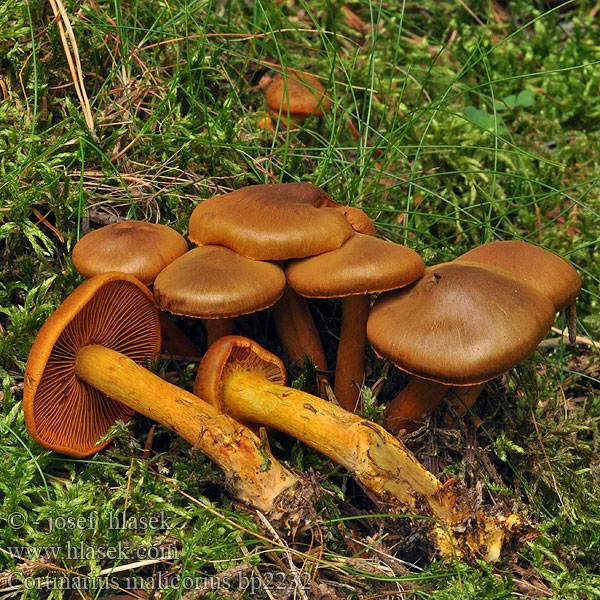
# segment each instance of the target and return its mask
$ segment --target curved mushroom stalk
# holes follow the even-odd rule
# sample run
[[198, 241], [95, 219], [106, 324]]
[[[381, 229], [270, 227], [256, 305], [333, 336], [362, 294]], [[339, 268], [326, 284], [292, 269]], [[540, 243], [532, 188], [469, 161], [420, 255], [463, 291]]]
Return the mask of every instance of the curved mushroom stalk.
[[310, 502], [302, 508], [297, 502], [298, 495], [303, 498], [302, 485], [298, 477], [278, 463], [265, 445], [253, 432], [230, 417], [219, 412], [213, 407], [196, 396], [165, 381], [153, 374], [124, 355], [102, 346], [92, 345], [80, 348], [75, 360], [75, 372], [76, 376], [107, 396], [165, 426], [193, 445], [218, 465], [224, 474], [229, 488], [238, 501], [263, 512], [274, 522], [297, 526], [306, 519]]
[[497, 560], [504, 540], [521, 521], [516, 515], [508, 518], [487, 515], [467, 498], [458, 496], [452, 484], [444, 485], [422, 466], [404, 445], [378, 425], [312, 395], [285, 386], [285, 373], [280, 360], [250, 340], [237, 336], [231, 336], [220, 340], [209, 349], [200, 366], [198, 389], [206, 399], [237, 419], [276, 428], [305, 442], [351, 471], [362, 484], [380, 498], [400, 508], [411, 510], [418, 514], [431, 516], [429, 536], [441, 554], [452, 556], [454, 549], [461, 556]]
[[97, 442], [117, 419], [129, 419], [135, 410], [173, 430], [204, 453], [223, 469], [228, 486], [236, 498], [248, 506], [262, 511], [283, 529], [294, 529], [313, 515], [313, 488], [276, 461], [265, 444], [251, 431], [197, 397], [161, 379], [138, 364], [151, 361], [161, 345], [158, 312], [150, 292], [135, 279], [119, 272], [95, 276], [74, 291], [42, 327], [31, 350], [26, 371], [23, 403], [26, 423], [32, 437], [44, 447], [78, 457], [88, 456], [106, 446], [110, 440], [98, 446]]

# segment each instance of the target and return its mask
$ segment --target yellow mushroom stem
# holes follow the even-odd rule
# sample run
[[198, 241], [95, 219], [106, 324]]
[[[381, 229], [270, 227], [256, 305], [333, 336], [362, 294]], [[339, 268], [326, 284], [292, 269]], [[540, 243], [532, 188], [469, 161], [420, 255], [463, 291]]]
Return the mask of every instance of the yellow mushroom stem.
[[202, 319], [205, 326], [207, 338], [207, 347], [210, 347], [215, 341], [232, 333], [233, 329], [233, 318], [220, 318], [216, 319]]
[[342, 320], [338, 347], [334, 391], [337, 401], [342, 408], [352, 412], [357, 410], [361, 387], [364, 377], [364, 361], [366, 342], [366, 327], [370, 306], [370, 299], [368, 294], [342, 297]]
[[292, 360], [296, 362], [303, 361], [306, 356], [310, 358], [318, 372], [317, 381], [319, 392], [323, 394], [326, 377], [323, 373], [327, 371], [327, 364], [323, 347], [306, 299], [298, 294], [287, 285], [284, 293], [271, 309], [273, 317], [281, 343]]
[[394, 505], [435, 518], [429, 524], [428, 536], [442, 555], [452, 556], [454, 552], [467, 558], [477, 557], [490, 561], [498, 560], [504, 540], [522, 523], [517, 515], [491, 517], [476, 507], [473, 502], [456, 491], [453, 483], [442, 484], [436, 477], [424, 468], [404, 445], [378, 425], [310, 394], [274, 383], [265, 377], [242, 366], [239, 370], [228, 366], [219, 384], [221, 408], [236, 419], [275, 428], [301, 440], [350, 470], [360, 482], [378, 497]]
[[75, 373], [80, 379], [130, 408], [164, 425], [192, 444], [217, 464], [224, 472], [229, 488], [239, 501], [266, 514], [269, 519], [287, 529], [294, 529], [311, 514], [312, 492], [300, 479], [271, 456], [268, 445], [247, 428], [192, 394], [161, 379], [124, 355], [99, 345], [90, 345], [82, 348], [76, 356]]
[[[453, 386], [418, 377], [413, 375], [406, 387], [390, 402], [386, 411], [386, 428], [391, 431], [409, 433], [415, 430], [422, 425], [425, 414], [436, 409], [444, 397], [452, 408], [457, 418], [462, 418], [473, 405], [483, 390], [483, 384], [468, 386]], [[447, 424], [453, 424], [454, 422], [451, 417], [446, 417]]]

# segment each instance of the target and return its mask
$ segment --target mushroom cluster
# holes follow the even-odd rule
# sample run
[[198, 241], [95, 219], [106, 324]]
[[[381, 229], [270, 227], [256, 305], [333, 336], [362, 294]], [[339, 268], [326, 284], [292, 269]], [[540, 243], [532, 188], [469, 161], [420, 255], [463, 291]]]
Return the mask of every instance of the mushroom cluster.
[[390, 360], [401, 369], [414, 375], [408, 385], [392, 400], [387, 409], [387, 427], [391, 430], [414, 431], [426, 411], [435, 409], [451, 387], [455, 391], [453, 403], [463, 415], [476, 400], [482, 389], [481, 384], [506, 372], [531, 355], [552, 326], [556, 312], [572, 304], [581, 287], [581, 281], [574, 268], [563, 259], [545, 250], [522, 241], [491, 242], [474, 249], [451, 262], [428, 268], [421, 279], [407, 289], [379, 296], [368, 321], [368, 334], [370, 342], [377, 354]]
[[309, 483], [283, 466], [272, 456], [262, 440], [248, 429], [195, 396], [161, 379], [141, 366], [151, 363], [160, 347], [160, 329], [157, 309], [151, 294], [137, 279], [122, 273], [107, 273], [92, 277], [73, 292], [43, 325], [30, 352], [25, 375], [23, 406], [27, 427], [32, 437], [44, 447], [73, 456], [85, 457], [105, 447], [111, 439], [98, 443], [117, 419], [127, 420], [137, 411], [173, 430], [218, 464], [224, 472], [227, 484], [236, 499], [246, 505], [264, 512], [284, 529], [294, 529], [313, 515], [313, 489]]
[[[451, 262], [426, 268], [421, 258], [410, 248], [377, 238], [372, 220], [359, 208], [341, 206], [317, 186], [305, 183], [248, 186], [201, 202], [191, 213], [188, 239], [197, 246], [189, 251], [187, 240], [168, 227], [128, 221], [100, 229], [83, 237], [74, 248], [73, 263], [88, 281], [74, 291], [42, 328], [30, 354], [25, 379], [24, 412], [32, 437], [46, 448], [81, 457], [102, 449], [110, 440], [99, 443], [116, 419], [128, 420], [135, 410], [169, 427], [221, 466], [229, 489], [242, 504], [265, 513], [286, 532], [314, 517], [315, 484], [280, 464], [271, 454], [263, 427], [276, 428], [306, 443], [347, 468], [373, 496], [395, 507], [434, 517], [425, 528], [439, 553], [496, 561], [505, 540], [520, 530], [523, 521], [516, 515], [489, 514], [453, 483], [444, 484], [426, 470], [392, 432], [415, 429], [426, 410], [433, 410], [450, 389], [458, 389], [464, 406], [474, 402], [483, 382], [502, 374], [533, 353], [552, 325], [556, 312], [572, 305], [582, 283], [574, 269], [561, 258], [525, 242], [494, 242], [473, 250]], [[280, 359], [246, 338], [232, 335], [234, 317], [270, 308], [282, 344], [292, 361], [312, 360], [324, 386], [329, 365], [306, 298], [340, 298], [342, 314], [334, 382], [335, 403], [285, 386], [286, 374]], [[161, 311], [205, 320], [209, 348], [199, 366], [193, 394], [169, 384], [142, 367], [154, 358], [170, 325]], [[359, 405], [367, 338], [376, 354], [412, 374], [411, 383], [387, 406], [387, 430], [353, 413]], [[190, 340], [181, 353], [200, 354]], [[371, 294], [379, 294], [372, 308]]]

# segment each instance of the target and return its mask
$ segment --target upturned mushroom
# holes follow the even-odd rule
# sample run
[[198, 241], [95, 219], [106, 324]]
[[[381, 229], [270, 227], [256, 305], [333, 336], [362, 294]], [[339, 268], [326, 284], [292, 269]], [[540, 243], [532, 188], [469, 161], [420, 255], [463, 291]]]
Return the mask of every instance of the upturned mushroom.
[[23, 405], [27, 427], [34, 440], [46, 448], [73, 456], [85, 457], [105, 447], [110, 440], [97, 444], [117, 419], [127, 420], [137, 411], [173, 430], [219, 465], [225, 474], [227, 485], [240, 502], [266, 513], [283, 527], [295, 527], [312, 514], [312, 488], [274, 459], [265, 443], [248, 429], [193, 395], [163, 380], [140, 365], [152, 362], [160, 346], [158, 312], [150, 292], [134, 278], [121, 273], [109, 273], [91, 278], [75, 290], [43, 325], [31, 349], [25, 373]]
[[[145, 285], [151, 287], [158, 274], [175, 259], [187, 252], [188, 244], [184, 237], [169, 226], [133, 220], [127, 220], [96, 229], [83, 236], [74, 246], [72, 256], [73, 263], [78, 272], [86, 279], [95, 275], [110, 272], [122, 272], [134, 276]], [[200, 353], [192, 342], [165, 313], [161, 312], [160, 317], [162, 343], [164, 348], [176, 355], [197, 357]]]
[[283, 294], [286, 285], [285, 272], [275, 263], [248, 259], [223, 246], [208, 245], [193, 249], [174, 261], [159, 274], [154, 283], [154, 297], [160, 309], [175, 314], [203, 319], [207, 330], [207, 342], [209, 346], [217, 339], [232, 332], [233, 318], [265, 309], [273, 305]]
[[399, 368], [414, 375], [407, 386], [389, 403], [387, 411], [387, 427], [391, 430], [413, 430], [427, 410], [434, 409], [451, 386], [472, 386], [482, 383], [508, 371], [533, 353], [552, 325], [555, 313], [554, 306], [548, 298], [520, 279], [499, 268], [475, 263], [451, 262], [427, 268], [422, 278], [409, 287], [381, 295], [373, 306], [367, 325], [368, 338], [377, 355], [389, 360]]
[[366, 326], [370, 308], [370, 294], [401, 288], [413, 282], [422, 275], [424, 268], [423, 262], [419, 255], [408, 247], [357, 233], [350, 238], [338, 249], [312, 257], [291, 261], [286, 268], [286, 276], [290, 287], [303, 296], [314, 298], [342, 298], [342, 320], [338, 348], [334, 392], [339, 405], [350, 411], [356, 410], [360, 387], [364, 377], [364, 359], [366, 343]]
[[249, 339], [236, 336], [220, 338], [209, 350], [201, 362], [197, 389], [209, 403], [243, 422], [272, 427], [299, 439], [345, 467], [371, 492], [394, 507], [433, 517], [426, 522], [430, 538], [442, 555], [453, 556], [454, 550], [460, 556], [482, 558], [489, 561], [498, 560], [504, 540], [520, 527], [521, 521], [515, 514], [507, 517], [489, 515], [450, 483], [443, 484], [420, 464], [404, 445], [378, 425], [317, 397], [285, 386], [285, 371], [280, 360]]
[[310, 115], [321, 116], [332, 107], [332, 102], [326, 95], [325, 90], [318, 78], [311, 74], [297, 70], [291, 69], [285, 73], [276, 75], [265, 91], [265, 97], [269, 111], [272, 115], [280, 117], [284, 122], [299, 125]]

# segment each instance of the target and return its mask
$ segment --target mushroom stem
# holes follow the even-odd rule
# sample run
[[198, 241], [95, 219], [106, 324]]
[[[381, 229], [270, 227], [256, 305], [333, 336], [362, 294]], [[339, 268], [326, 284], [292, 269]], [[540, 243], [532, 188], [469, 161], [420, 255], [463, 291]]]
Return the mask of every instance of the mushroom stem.
[[361, 482], [380, 497], [392, 497], [413, 508], [423, 501], [430, 509], [434, 515], [447, 521], [455, 521], [452, 495], [442, 490], [442, 484], [416, 460], [410, 451], [400, 442], [378, 425], [311, 394], [271, 382], [264, 376], [246, 371], [233, 371], [222, 380], [221, 401], [223, 410], [238, 420], [273, 427], [305, 442], [354, 473]]
[[457, 420], [463, 418], [474, 404], [481, 394], [485, 386], [485, 383], [469, 386], [453, 386], [446, 395], [446, 401], [452, 412], [446, 413], [445, 418], [446, 424], [451, 426], [456, 424]]
[[207, 341], [207, 347], [209, 347], [217, 340], [225, 336], [231, 335], [233, 330], [233, 318], [220, 318], [218, 319], [202, 319], [206, 329]]
[[174, 355], [188, 358], [189, 359], [199, 361], [202, 355], [202, 353], [193, 343], [183, 331], [179, 328], [168, 314], [163, 311], [158, 311], [161, 331], [162, 345], [162, 349], [167, 351]]
[[305, 442], [352, 472], [363, 485], [383, 500], [400, 504], [416, 513], [433, 516], [436, 521], [425, 523], [429, 538], [443, 556], [474, 556], [490, 561], [498, 560], [504, 542], [512, 530], [518, 530], [522, 522], [516, 514], [507, 517], [487, 515], [459, 492], [450, 482], [443, 484], [431, 473], [424, 468], [404, 445], [378, 425], [312, 395], [274, 383], [262, 375], [252, 372], [235, 370], [227, 373], [221, 382], [221, 408], [236, 418], [276, 428]]
[[309, 501], [303, 505], [301, 498], [306, 490], [300, 480], [271, 456], [266, 445], [251, 431], [228, 416], [220, 413], [213, 407], [194, 395], [167, 382], [153, 374], [124, 355], [99, 345], [89, 345], [80, 349], [76, 357], [75, 370], [77, 376], [90, 385], [132, 409], [164, 425], [192, 444], [217, 464], [224, 471], [229, 487], [238, 499], [248, 505], [265, 513], [272, 519], [294, 528], [310, 514]]
[[352, 412], [356, 410], [360, 392], [359, 387], [362, 383], [364, 378], [364, 359], [366, 343], [366, 327], [370, 306], [370, 299], [368, 294], [360, 294], [342, 298], [342, 321], [338, 348], [334, 391], [337, 401], [341, 407]]
[[[310, 357], [317, 371], [327, 371], [327, 364], [323, 347], [306, 299], [298, 294], [291, 287], [287, 286], [280, 300], [274, 304], [271, 310], [281, 342], [288, 354], [293, 361], [301, 361], [306, 356]], [[324, 375], [317, 379], [321, 391]]]
[[386, 428], [391, 431], [404, 431], [409, 433], [417, 429], [421, 424], [422, 419], [426, 412], [435, 410], [447, 392], [450, 386], [430, 380], [413, 376], [407, 385], [389, 404], [386, 413]]

